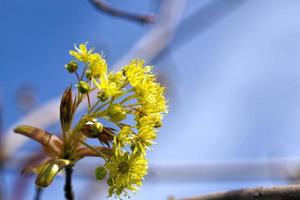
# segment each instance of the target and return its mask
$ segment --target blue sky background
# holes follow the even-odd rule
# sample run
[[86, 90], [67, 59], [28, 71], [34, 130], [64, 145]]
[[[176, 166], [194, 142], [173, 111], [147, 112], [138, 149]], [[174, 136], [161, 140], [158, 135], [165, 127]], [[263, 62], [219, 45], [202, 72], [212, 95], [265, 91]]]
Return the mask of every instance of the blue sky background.
[[[234, 1], [216, 0], [188, 0], [183, 19], [195, 14], [199, 19], [181, 25], [167, 54], [152, 63], [161, 74], [168, 79], [170, 90], [169, 95], [170, 113], [166, 118], [154, 151], [149, 154], [150, 163], [176, 164], [215, 161], [222, 161], [298, 157], [300, 152], [300, 36], [300, 2], [296, 0], [266, 0], [262, 1], [238, 0]], [[111, 65], [128, 51], [132, 45], [150, 29], [151, 25], [141, 25], [105, 15], [95, 10], [88, 1], [76, 0], [13, 1], [2, 0], [0, 10], [1, 29], [0, 34], [1, 45], [0, 52], [0, 87], [4, 110], [4, 125], [6, 129], [24, 115], [16, 108], [15, 97], [17, 90], [24, 84], [31, 85], [37, 93], [39, 106], [61, 94], [66, 86], [73, 80], [65, 70], [63, 65], [71, 59], [67, 52], [74, 44], [87, 41], [99, 51], [103, 51]], [[265, 182], [191, 183], [187, 182], [175, 183], [146, 182], [144, 187], [131, 199], [165, 199], [169, 195], [180, 197], [233, 188], [261, 185], [269, 185], [278, 183], [271, 180]], [[121, 8], [138, 12], [157, 12], [159, 0], [111, 0], [109, 2]], [[44, 199], [62, 199], [63, 180], [59, 178], [43, 195]], [[88, 190], [84, 186], [88, 180], [78, 177], [74, 183], [78, 190]], [[15, 177], [8, 172], [7, 181], [8, 186]], [[31, 199], [33, 195], [30, 191], [25, 199]], [[105, 197], [103, 192], [101, 197], [96, 195], [95, 200]]]

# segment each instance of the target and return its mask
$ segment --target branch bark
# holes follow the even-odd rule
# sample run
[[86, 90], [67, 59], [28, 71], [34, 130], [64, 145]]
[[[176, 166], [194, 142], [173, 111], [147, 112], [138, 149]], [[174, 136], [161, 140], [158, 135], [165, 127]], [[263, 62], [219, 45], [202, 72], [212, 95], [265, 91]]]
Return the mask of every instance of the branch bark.
[[122, 18], [138, 22], [143, 23], [151, 23], [155, 22], [156, 18], [157, 17], [153, 14], [147, 14], [141, 15], [143, 14], [137, 14], [124, 11], [113, 7], [108, 4], [103, 0], [90, 0], [90, 1], [95, 7], [103, 12], [113, 16]]
[[184, 198], [180, 200], [288, 200], [295, 200], [300, 199], [300, 185], [290, 185], [289, 186], [285, 186], [263, 187], [259, 187], [255, 188], [234, 190], [225, 192], [216, 193], [200, 196], [188, 198]]

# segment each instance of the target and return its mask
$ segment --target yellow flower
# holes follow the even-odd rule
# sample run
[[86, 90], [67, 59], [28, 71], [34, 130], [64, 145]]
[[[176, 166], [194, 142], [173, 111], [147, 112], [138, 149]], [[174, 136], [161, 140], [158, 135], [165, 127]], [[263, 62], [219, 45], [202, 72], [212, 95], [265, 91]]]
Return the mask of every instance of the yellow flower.
[[107, 74], [107, 64], [105, 60], [100, 54], [96, 53], [89, 55], [88, 61], [90, 62], [89, 66], [90, 72], [91, 70], [91, 75], [94, 77], [100, 77], [102, 75]]
[[127, 145], [130, 145], [132, 141], [132, 135], [131, 137], [132, 132], [130, 127], [128, 126], [127, 126], [122, 127], [122, 128], [117, 136], [115, 136], [114, 141], [114, 146], [115, 154], [117, 154], [123, 151], [119, 151]]
[[[164, 113], [167, 113], [168, 108], [165, 96], [166, 89], [157, 82], [156, 77], [152, 72], [152, 66], [145, 66], [143, 60], [133, 60], [121, 70], [116, 72], [112, 71], [108, 73], [108, 68], [106, 60], [99, 53], [93, 53], [93, 49], [87, 49], [86, 44], [80, 44], [79, 48], [75, 47], [76, 51], [72, 50], [70, 54], [80, 61], [85, 62], [86, 66], [86, 74], [87, 82], [95, 86], [91, 90], [96, 90], [99, 101], [91, 108], [91, 114], [110, 121], [120, 128], [118, 132], [116, 129], [111, 137], [112, 145], [112, 155], [105, 162], [104, 168], [99, 168], [96, 175], [100, 181], [104, 177], [106, 171], [110, 174], [107, 182], [110, 187], [108, 192], [110, 197], [114, 194], [119, 197], [122, 194], [128, 195], [127, 191], [135, 191], [142, 185], [143, 177], [147, 174], [148, 164], [145, 157], [146, 151], [150, 149], [156, 139], [158, 130], [161, 126]], [[94, 127], [98, 130], [108, 128], [97, 125], [100, 127]], [[134, 120], [134, 124], [130, 123], [130, 119]]]
[[155, 144], [154, 140], [155, 140], [157, 136], [157, 132], [156, 128], [159, 128], [162, 124], [162, 115], [160, 114], [157, 114], [153, 115], [145, 115], [140, 117], [136, 117], [137, 123], [138, 134], [134, 135], [133, 136], [132, 143], [133, 151], [141, 153], [142, 155], [146, 155], [146, 150], [149, 150], [151, 145]]
[[147, 161], [145, 157], [137, 154], [133, 154], [129, 155], [127, 152], [122, 154], [116, 155], [112, 157], [110, 162], [106, 163], [105, 166], [107, 170], [110, 174], [109, 176], [108, 183], [110, 187], [108, 191], [110, 197], [114, 194], [120, 196], [123, 192], [127, 193], [127, 190], [136, 191], [138, 188], [138, 186], [141, 186], [144, 177], [147, 173], [148, 166]]
[[165, 88], [156, 82], [155, 74], [154, 76], [151, 72], [152, 66], [144, 66], [144, 61], [140, 60], [132, 60], [131, 63], [123, 68], [124, 73], [129, 82], [132, 86], [137, 95], [137, 99], [142, 106], [142, 111], [147, 114], [154, 113], [167, 112], [167, 108], [166, 101], [164, 96], [165, 92]]
[[123, 93], [122, 88], [119, 87], [118, 83], [111, 81], [107, 75], [103, 73], [98, 80], [100, 81], [98, 81], [95, 79], [93, 79], [93, 83], [99, 88], [99, 91], [104, 92], [109, 96], [111, 97], [115, 97], [119, 96]]
[[142, 60], [132, 60], [131, 63], [123, 68], [124, 73], [130, 83], [133, 87], [137, 87], [142, 80], [148, 77], [153, 77], [153, 75], [151, 73], [152, 66], [148, 66], [144, 67], [144, 61]]
[[142, 105], [142, 111], [147, 114], [154, 113], [159, 113], [163, 112], [165, 113], [167, 112], [167, 108], [166, 101], [164, 96], [165, 90], [164, 86], [163, 88], [159, 83], [156, 83], [154, 78], [147, 78], [143, 80], [142, 80], [135, 89], [139, 103]]
[[84, 44], [80, 44], [79, 47], [79, 49], [76, 45], [75, 48], [76, 51], [72, 50], [69, 51], [70, 55], [74, 57], [78, 60], [84, 62], [89, 62], [90, 55], [91, 55], [94, 49], [93, 48], [88, 50], [87, 51], [86, 43]]
[[146, 155], [146, 150], [148, 150], [151, 148], [148, 148], [154, 144], [155, 144], [154, 141], [155, 140], [157, 136], [156, 131], [154, 128], [148, 126], [144, 126], [139, 128], [138, 133], [137, 135], [134, 135], [133, 140], [133, 146], [134, 152], [141, 153], [142, 155]]
[[112, 82], [116, 83], [119, 88], [123, 88], [124, 87], [126, 82], [126, 78], [124, 77], [122, 72], [120, 71], [116, 72], [117, 73], [113, 72], [110, 72], [108, 76], [109, 81]]
[[140, 127], [147, 126], [151, 127], [155, 127], [160, 126], [157, 124], [162, 124], [162, 115], [160, 114], [156, 114], [152, 115], [145, 115], [137, 119], [138, 121], [138, 126]]

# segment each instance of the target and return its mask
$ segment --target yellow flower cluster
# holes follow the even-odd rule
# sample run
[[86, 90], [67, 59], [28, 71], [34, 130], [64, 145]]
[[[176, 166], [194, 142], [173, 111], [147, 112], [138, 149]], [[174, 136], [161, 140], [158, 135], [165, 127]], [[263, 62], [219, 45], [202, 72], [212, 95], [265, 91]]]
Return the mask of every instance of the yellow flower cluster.
[[[97, 53], [93, 53], [93, 49], [87, 49], [86, 44], [81, 44], [69, 53], [77, 60], [84, 63], [86, 71], [82, 72], [87, 76], [87, 83], [91, 86], [91, 90], [96, 90], [98, 94], [98, 102], [89, 110], [92, 117], [100, 118], [97, 120], [108, 120], [114, 123], [119, 129], [118, 134], [113, 134], [112, 147], [113, 155], [106, 162], [104, 167], [109, 173], [108, 181], [109, 187], [109, 196], [115, 194], [119, 196], [124, 193], [127, 194], [127, 190], [136, 191], [142, 183], [144, 177], [147, 173], [147, 168], [146, 151], [153, 145], [157, 135], [157, 131], [161, 126], [164, 113], [167, 113], [167, 106], [165, 98], [165, 88], [158, 83], [155, 76], [151, 71], [153, 67], [144, 65], [144, 61], [140, 60], [133, 60], [121, 70], [117, 72], [108, 72], [106, 62], [102, 56]], [[125, 124], [123, 121], [130, 116], [128, 115], [133, 115], [134, 123]]]
[[157, 128], [161, 127], [162, 121], [162, 113], [167, 113], [167, 108], [166, 101], [164, 95], [166, 89], [156, 82], [155, 77], [151, 72], [152, 67], [148, 66], [144, 67], [144, 62], [140, 60], [133, 60], [130, 64], [124, 67], [125, 75], [132, 86], [136, 95], [136, 98], [139, 106], [137, 107], [135, 119], [136, 119], [137, 123], [138, 134], [134, 135], [133, 140], [134, 151], [137, 151], [145, 155], [147, 149], [155, 142], [152, 141], [156, 138], [156, 134]]
[[148, 166], [147, 165], [147, 161], [144, 156], [137, 154], [130, 154], [126, 152], [121, 154], [115, 155], [112, 157], [110, 162], [105, 165], [106, 169], [110, 171], [110, 176], [107, 182], [110, 187], [108, 192], [110, 196], [113, 194], [120, 195], [124, 192], [127, 194], [126, 189], [133, 191], [138, 190], [137, 186], [141, 186], [143, 178], [147, 173]]

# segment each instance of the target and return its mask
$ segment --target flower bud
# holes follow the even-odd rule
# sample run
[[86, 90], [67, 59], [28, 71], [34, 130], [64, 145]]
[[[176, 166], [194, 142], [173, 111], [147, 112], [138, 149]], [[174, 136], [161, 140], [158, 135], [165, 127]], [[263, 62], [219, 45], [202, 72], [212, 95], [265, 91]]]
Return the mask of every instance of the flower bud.
[[65, 91], [61, 99], [60, 110], [60, 119], [61, 125], [64, 131], [69, 129], [71, 125], [74, 114], [76, 109], [74, 105], [75, 105], [72, 94], [72, 88], [70, 87], [68, 87]]
[[126, 118], [126, 112], [124, 108], [119, 104], [112, 104], [108, 109], [108, 114], [111, 120], [117, 122], [122, 120]]
[[110, 179], [107, 179], [107, 183], [109, 186], [113, 186], [113, 182], [114, 182], [112, 178], [108, 178]]
[[103, 125], [99, 122], [95, 122], [92, 127], [92, 130], [97, 133], [101, 133], [103, 130]]
[[83, 81], [79, 81], [79, 83], [77, 85], [78, 88], [80, 93], [84, 94], [88, 92], [89, 92], [90, 88], [90, 86], [87, 82]]
[[50, 185], [53, 180], [59, 171], [64, 167], [70, 164], [70, 162], [69, 160], [61, 159], [57, 159], [59, 160], [54, 160], [45, 164], [44, 165], [40, 170], [36, 179], [35, 184], [39, 187], [44, 188]]
[[76, 61], [73, 60], [71, 61], [67, 64], [66, 63], [65, 68], [69, 71], [67, 72], [73, 73], [77, 71], [78, 67], [78, 65]]
[[90, 69], [87, 69], [85, 73], [87, 79], [91, 80], [92, 78], [92, 73]]
[[106, 174], [106, 169], [102, 166], [95, 169], [95, 176], [98, 181], [100, 181], [105, 178]]
[[58, 165], [55, 163], [47, 163], [41, 170], [38, 175], [36, 179], [35, 184], [39, 187], [44, 188], [51, 184], [51, 183], [58, 172], [60, 170]]
[[103, 102], [107, 100], [109, 97], [108, 93], [105, 91], [99, 91], [97, 95], [97, 98]]

